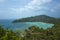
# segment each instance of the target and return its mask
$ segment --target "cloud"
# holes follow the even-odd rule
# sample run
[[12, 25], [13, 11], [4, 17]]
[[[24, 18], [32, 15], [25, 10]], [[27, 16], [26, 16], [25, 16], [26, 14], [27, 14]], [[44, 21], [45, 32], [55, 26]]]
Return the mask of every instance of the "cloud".
[[60, 3], [57, 3], [51, 10], [51, 12], [57, 12], [57, 10], [60, 10]]
[[59, 3], [53, 8], [57, 9], [60, 9], [60, 3]]
[[48, 8], [41, 6], [47, 3], [49, 3], [53, 0], [33, 0], [28, 3], [28, 4], [21, 8], [11, 8], [12, 10], [18, 13], [29, 12], [36, 10], [43, 9], [48, 9]]

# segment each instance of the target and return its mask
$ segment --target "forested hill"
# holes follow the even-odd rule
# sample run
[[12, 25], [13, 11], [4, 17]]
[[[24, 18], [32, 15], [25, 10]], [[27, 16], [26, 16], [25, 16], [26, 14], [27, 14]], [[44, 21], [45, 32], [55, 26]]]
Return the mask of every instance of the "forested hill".
[[44, 15], [40, 15], [38, 16], [37, 16], [25, 18], [20, 19], [12, 21], [15, 23], [20, 22], [41, 22], [52, 23], [60, 23], [60, 19], [58, 18], [51, 17]]

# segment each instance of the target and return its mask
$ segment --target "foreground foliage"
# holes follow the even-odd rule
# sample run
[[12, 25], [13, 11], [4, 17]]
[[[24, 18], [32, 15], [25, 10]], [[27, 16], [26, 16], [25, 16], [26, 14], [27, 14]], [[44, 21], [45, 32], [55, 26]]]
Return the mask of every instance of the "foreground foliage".
[[18, 35], [19, 34], [10, 30], [3, 29], [1, 25], [0, 27], [0, 40], [20, 40], [20, 39]]
[[[32, 26], [25, 30], [24, 30], [23, 34], [19, 33], [19, 31], [17, 32], [10, 30], [8, 30], [1, 27], [3, 26], [0, 26], [0, 40], [60, 40], [60, 24], [58, 23], [59, 24], [55, 24], [55, 26], [51, 28], [45, 29], [40, 28], [36, 26]], [[22, 35], [23, 35], [23, 36], [22, 37]]]

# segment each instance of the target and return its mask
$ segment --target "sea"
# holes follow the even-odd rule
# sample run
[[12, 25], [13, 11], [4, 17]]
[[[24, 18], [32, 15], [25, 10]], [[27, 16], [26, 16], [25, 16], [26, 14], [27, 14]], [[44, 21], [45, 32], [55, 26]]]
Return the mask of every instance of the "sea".
[[55, 25], [53, 24], [41, 22], [23, 22], [15, 23], [11, 22], [14, 20], [0, 20], [0, 26], [1, 24], [3, 28], [13, 30], [23, 30], [27, 29], [32, 26], [34, 26], [45, 29], [50, 28], [51, 28]]

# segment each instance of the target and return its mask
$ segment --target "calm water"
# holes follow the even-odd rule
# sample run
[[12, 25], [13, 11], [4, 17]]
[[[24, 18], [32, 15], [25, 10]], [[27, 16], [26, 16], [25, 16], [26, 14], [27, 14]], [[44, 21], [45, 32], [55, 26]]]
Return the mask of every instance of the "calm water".
[[40, 22], [24, 22], [16, 23], [12, 23], [12, 20], [0, 20], [0, 24], [5, 28], [8, 28], [14, 30], [24, 30], [31, 26], [38, 26], [38, 27], [46, 29], [47, 28], [51, 28], [51, 27], [55, 25], [53, 24], [46, 23]]

